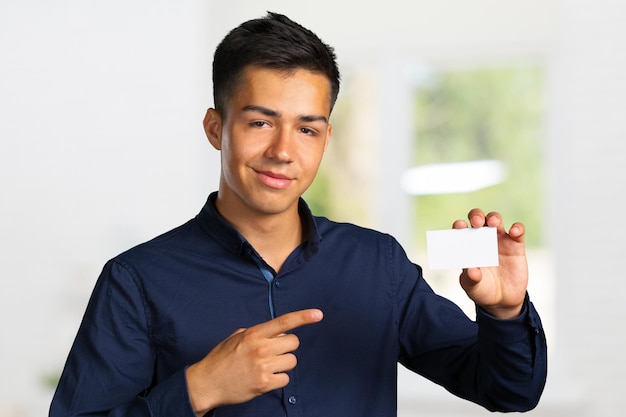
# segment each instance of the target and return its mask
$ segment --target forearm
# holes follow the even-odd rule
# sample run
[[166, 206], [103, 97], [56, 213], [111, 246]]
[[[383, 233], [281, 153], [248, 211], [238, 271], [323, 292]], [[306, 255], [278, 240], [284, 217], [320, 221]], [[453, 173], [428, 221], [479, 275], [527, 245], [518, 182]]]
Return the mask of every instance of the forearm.
[[523, 411], [533, 408], [539, 399], [546, 379], [546, 343], [539, 318], [531, 303], [527, 302], [521, 316], [510, 320], [500, 320], [489, 316], [483, 311], [477, 310], [477, 323], [472, 322], [451, 303], [440, 298], [435, 298], [422, 305], [429, 307], [420, 311], [416, 317], [421, 317], [419, 326], [408, 332], [402, 338], [407, 340], [401, 362], [410, 369], [441, 385], [456, 395], [476, 403], [490, 410], [505, 411]]
[[162, 417], [174, 415], [185, 417], [195, 416], [189, 402], [184, 377], [184, 372], [180, 371], [156, 385], [146, 392], [134, 396], [123, 398], [115, 392], [107, 394], [97, 390], [100, 384], [87, 381], [76, 383], [74, 378], [65, 371], [62, 377], [50, 407], [49, 417], [92, 416], [105, 416]]

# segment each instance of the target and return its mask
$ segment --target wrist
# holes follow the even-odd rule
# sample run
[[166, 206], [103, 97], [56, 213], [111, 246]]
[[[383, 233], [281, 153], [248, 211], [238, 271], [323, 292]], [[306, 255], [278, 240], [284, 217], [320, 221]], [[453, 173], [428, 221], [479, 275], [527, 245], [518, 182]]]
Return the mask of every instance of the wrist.
[[187, 367], [185, 371], [189, 400], [192, 408], [196, 416], [201, 417], [211, 410], [218, 407], [218, 403], [215, 396], [208, 394], [213, 391], [207, 384], [208, 378], [203, 378], [198, 364], [197, 363]]

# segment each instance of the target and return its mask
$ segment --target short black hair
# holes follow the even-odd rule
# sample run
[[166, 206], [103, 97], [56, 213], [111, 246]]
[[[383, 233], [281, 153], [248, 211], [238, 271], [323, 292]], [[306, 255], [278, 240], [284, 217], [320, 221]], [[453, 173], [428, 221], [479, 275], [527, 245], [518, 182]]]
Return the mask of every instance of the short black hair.
[[245, 69], [252, 66], [289, 71], [304, 69], [321, 74], [327, 77], [330, 83], [331, 100], [330, 109], [334, 107], [339, 92], [340, 78], [334, 49], [322, 41], [316, 34], [285, 16], [277, 13], [269, 12], [265, 17], [247, 21], [230, 31], [216, 48], [213, 63], [213, 92], [215, 109], [224, 116], [229, 101], [235, 93]]

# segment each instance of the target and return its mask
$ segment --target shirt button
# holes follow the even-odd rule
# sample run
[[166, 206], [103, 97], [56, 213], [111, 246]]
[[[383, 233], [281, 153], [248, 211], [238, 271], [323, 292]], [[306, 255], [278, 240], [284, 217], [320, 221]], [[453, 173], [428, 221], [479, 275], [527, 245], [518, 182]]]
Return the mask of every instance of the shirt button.
[[276, 288], [279, 288], [281, 284], [280, 285], [280, 281], [275, 281], [274, 284]]
[[291, 396], [288, 398], [288, 402], [293, 405], [295, 405], [297, 402], [297, 398], [295, 396]]

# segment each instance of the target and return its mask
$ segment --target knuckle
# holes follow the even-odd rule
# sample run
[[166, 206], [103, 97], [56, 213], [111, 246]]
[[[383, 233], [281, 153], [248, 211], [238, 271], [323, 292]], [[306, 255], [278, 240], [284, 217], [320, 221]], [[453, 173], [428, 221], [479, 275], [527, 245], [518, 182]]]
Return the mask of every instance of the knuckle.
[[255, 347], [254, 352], [254, 356], [258, 358], [263, 358], [268, 357], [270, 353], [270, 348], [266, 345], [259, 345]]
[[256, 339], [252, 331], [247, 330], [241, 333], [240, 341], [242, 345], [249, 345]]
[[289, 371], [290, 370], [296, 367], [298, 362], [297, 358], [295, 354], [287, 354], [286, 357], [287, 360], [286, 360]]
[[293, 347], [293, 350], [297, 349], [300, 345], [300, 341], [298, 337], [294, 334], [291, 334], [290, 337], [290, 341]]
[[281, 330], [285, 331], [289, 329], [290, 323], [290, 322], [289, 318], [284, 315], [277, 318], [277, 322]]
[[259, 394], [269, 391], [271, 388], [271, 379], [269, 374], [265, 372], [260, 372], [262, 373], [259, 373], [256, 379], [254, 386], [254, 390]]
[[284, 373], [274, 374], [275, 380], [275, 386], [278, 387], [283, 387], [289, 384], [290, 380], [290, 378], [288, 374]]
[[263, 380], [267, 379], [268, 375], [272, 372], [270, 372], [270, 367], [269, 363], [265, 362], [261, 362], [263, 363], [258, 363], [256, 367], [257, 371], [257, 373], [259, 376], [259, 380], [263, 381]]

